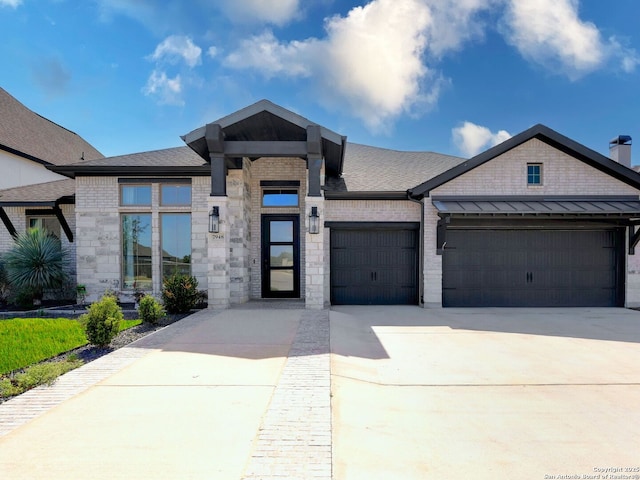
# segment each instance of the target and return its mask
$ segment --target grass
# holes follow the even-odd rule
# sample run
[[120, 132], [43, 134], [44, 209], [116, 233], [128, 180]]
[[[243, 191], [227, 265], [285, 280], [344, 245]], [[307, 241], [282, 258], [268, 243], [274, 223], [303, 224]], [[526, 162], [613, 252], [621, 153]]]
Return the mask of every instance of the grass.
[[[60, 354], [87, 344], [87, 339], [82, 325], [78, 320], [63, 318], [52, 319], [36, 318], [17, 318], [0, 321], [0, 375], [29, 366]], [[123, 320], [120, 326], [120, 331], [127, 329], [140, 324], [141, 320]]]
[[0, 397], [8, 397], [18, 395], [30, 389], [43, 384], [51, 385], [57, 377], [69, 371], [79, 367], [85, 362], [73, 356], [69, 356], [66, 360], [54, 362], [37, 364], [28, 368], [23, 372], [10, 377], [0, 379]]

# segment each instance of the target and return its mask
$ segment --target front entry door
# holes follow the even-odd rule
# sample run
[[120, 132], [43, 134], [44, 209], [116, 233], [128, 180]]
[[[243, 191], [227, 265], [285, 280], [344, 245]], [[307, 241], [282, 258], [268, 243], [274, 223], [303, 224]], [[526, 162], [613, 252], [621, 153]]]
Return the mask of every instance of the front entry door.
[[262, 298], [300, 298], [299, 240], [299, 215], [262, 215]]

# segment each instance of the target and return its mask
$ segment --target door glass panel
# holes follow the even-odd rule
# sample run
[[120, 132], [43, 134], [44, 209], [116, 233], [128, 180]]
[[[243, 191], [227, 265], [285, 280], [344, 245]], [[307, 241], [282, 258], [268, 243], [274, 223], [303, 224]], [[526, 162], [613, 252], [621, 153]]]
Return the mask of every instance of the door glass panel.
[[293, 245], [279, 245], [275, 246], [270, 246], [270, 265], [273, 267], [293, 267]]
[[271, 221], [270, 224], [270, 242], [293, 242], [293, 221]]
[[284, 269], [282, 270], [270, 270], [270, 287], [271, 291], [294, 291], [294, 273], [293, 269]]

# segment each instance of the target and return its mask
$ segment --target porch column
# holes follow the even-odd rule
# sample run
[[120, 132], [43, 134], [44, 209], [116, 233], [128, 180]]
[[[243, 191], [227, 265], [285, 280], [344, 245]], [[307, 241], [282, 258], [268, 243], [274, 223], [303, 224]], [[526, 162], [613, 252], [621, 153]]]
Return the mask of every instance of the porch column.
[[[305, 307], [309, 309], [323, 309], [328, 300], [325, 301], [324, 288], [325, 266], [324, 243], [324, 198], [307, 196], [304, 215], [305, 235]], [[309, 216], [313, 207], [316, 207], [320, 218], [320, 224], [319, 233], [315, 234], [309, 233]]]
[[229, 261], [230, 243], [229, 200], [227, 197], [211, 196], [208, 199], [208, 212], [215, 206], [219, 208], [219, 233], [208, 233], [208, 246], [207, 250], [208, 256], [208, 308], [228, 308], [230, 303], [230, 265]]
[[219, 124], [207, 124], [205, 130], [205, 138], [209, 153], [211, 169], [211, 196], [226, 196], [226, 182], [227, 170], [224, 152], [224, 134]]

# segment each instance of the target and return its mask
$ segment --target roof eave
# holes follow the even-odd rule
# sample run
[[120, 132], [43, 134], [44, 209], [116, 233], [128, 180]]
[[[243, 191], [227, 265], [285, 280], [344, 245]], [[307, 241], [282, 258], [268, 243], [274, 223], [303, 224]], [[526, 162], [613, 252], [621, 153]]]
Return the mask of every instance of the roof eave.
[[211, 170], [209, 166], [204, 165], [202, 166], [65, 166], [51, 167], [50, 170], [63, 175], [73, 178], [80, 176], [110, 176], [133, 177], [143, 175], [147, 176], [151, 175], [164, 176], [207, 176], [211, 175]]

